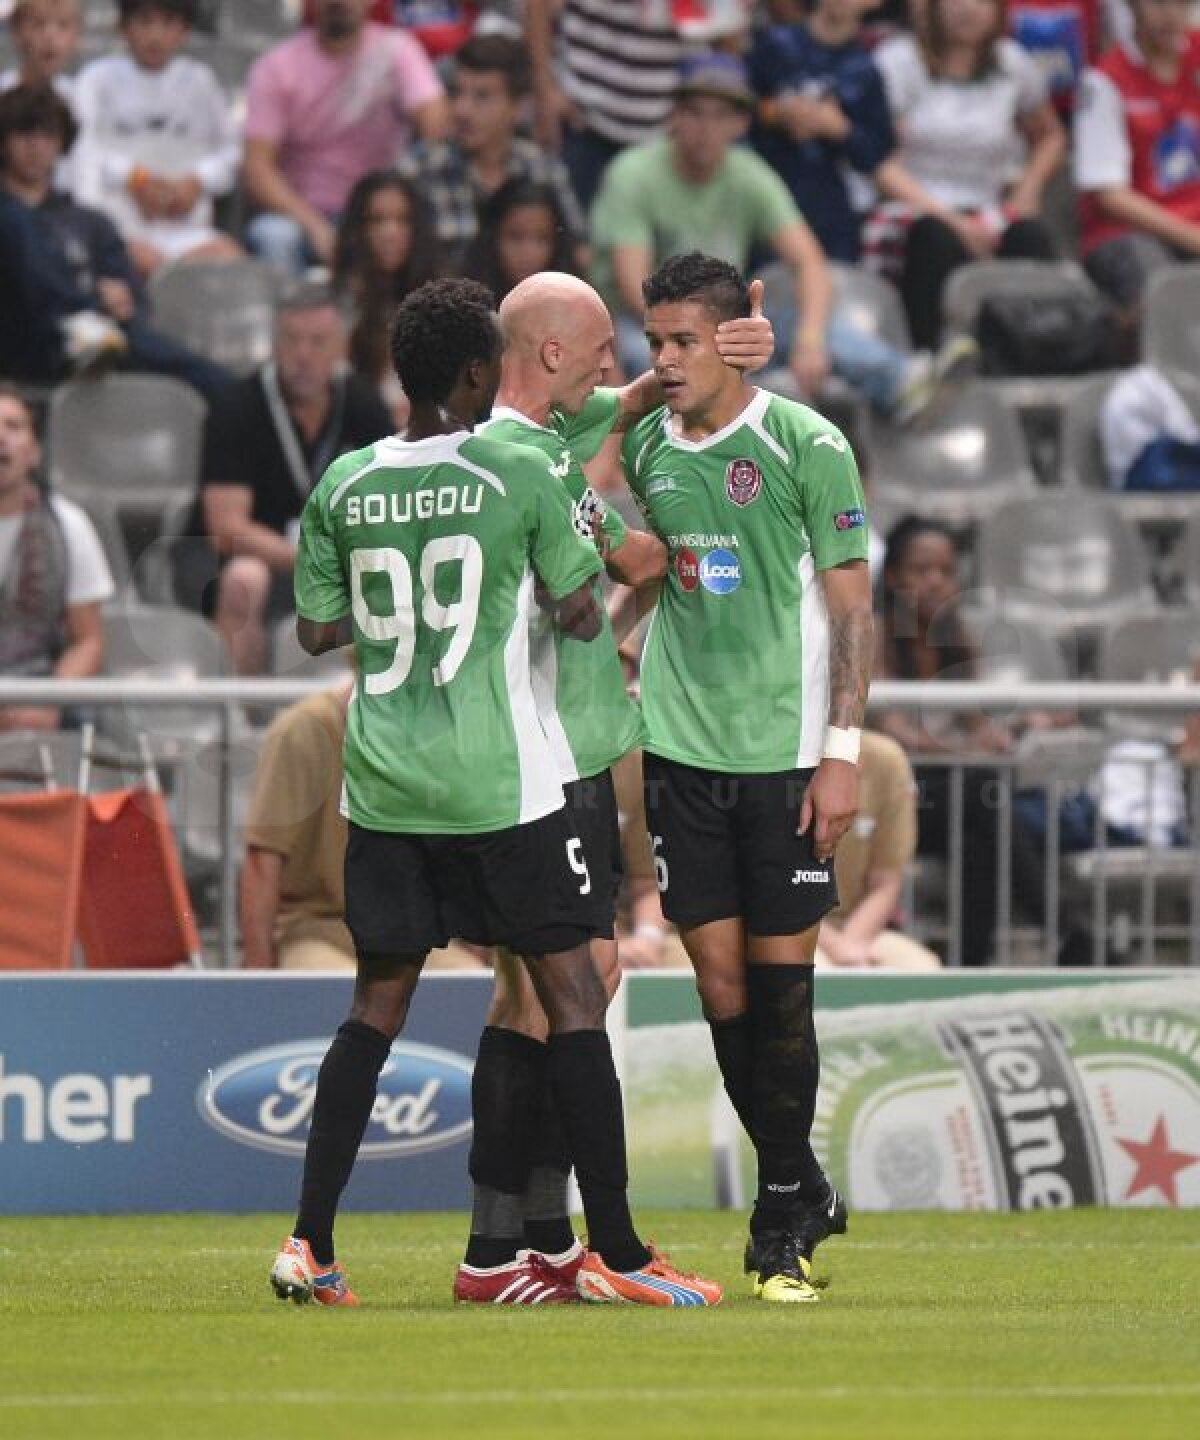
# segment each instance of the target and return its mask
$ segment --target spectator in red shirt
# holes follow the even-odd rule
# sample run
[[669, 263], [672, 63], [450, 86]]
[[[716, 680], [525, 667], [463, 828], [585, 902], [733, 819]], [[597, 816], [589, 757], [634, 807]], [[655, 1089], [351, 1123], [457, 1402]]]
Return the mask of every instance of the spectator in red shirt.
[[1114, 48], [1085, 75], [1075, 122], [1075, 178], [1082, 196], [1080, 245], [1093, 280], [1128, 312], [1135, 312], [1151, 271], [1200, 254], [1200, 31], [1191, 29], [1189, 0], [1131, 0], [1134, 22], [1134, 41]]

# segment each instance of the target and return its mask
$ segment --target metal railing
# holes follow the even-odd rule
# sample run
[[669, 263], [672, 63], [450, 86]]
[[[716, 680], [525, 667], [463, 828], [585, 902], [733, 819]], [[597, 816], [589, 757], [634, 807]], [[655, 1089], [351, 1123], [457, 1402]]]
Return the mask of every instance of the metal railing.
[[[0, 705], [188, 710], [215, 716], [219, 760], [219, 882], [218, 925], [220, 965], [231, 968], [237, 964], [238, 945], [236, 908], [238, 849], [229, 758], [247, 707], [268, 712], [331, 687], [330, 678], [177, 681], [168, 679], [21, 679], [0, 677]], [[1092, 681], [1010, 684], [971, 682], [880, 682], [872, 687], [869, 710], [1008, 714], [1035, 711], [1066, 712], [1101, 723], [1104, 715], [1153, 712], [1183, 718], [1200, 712], [1200, 684], [1121, 683]], [[946, 942], [950, 964], [961, 963], [961, 889], [963, 856], [964, 776], [980, 765], [998, 773], [996, 930], [999, 960], [1011, 959], [1013, 938], [1010, 851], [1014, 795], [1022, 757], [990, 755], [976, 758], [914, 757], [916, 765], [950, 765], [950, 833], [946, 878]], [[1200, 966], [1200, 766], [1187, 771], [1187, 795], [1192, 837], [1186, 855], [1187, 921], [1165, 932], [1155, 922], [1159, 882], [1167, 860], [1162, 852], [1147, 848], [1143, 873], [1138, 875], [1142, 962], [1154, 963], [1156, 935], [1164, 933], [1184, 947], [1189, 965]], [[1091, 905], [1094, 962], [1104, 963], [1109, 920], [1109, 881], [1105, 827], [1097, 806]], [[1047, 825], [1044, 857], [1046, 886], [1041, 954], [1053, 964], [1058, 944], [1062, 873], [1056, 824]], [[1053, 769], [1044, 779], [1047, 815], [1054, 817], [1066, 789], [1064, 778]]]

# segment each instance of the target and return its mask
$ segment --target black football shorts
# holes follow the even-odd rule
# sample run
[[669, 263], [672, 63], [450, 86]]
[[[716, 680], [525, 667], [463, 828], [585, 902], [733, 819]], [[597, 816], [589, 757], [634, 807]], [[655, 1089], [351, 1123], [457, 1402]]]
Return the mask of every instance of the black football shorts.
[[359, 956], [421, 955], [456, 938], [483, 945], [504, 945], [519, 955], [539, 955], [568, 950], [587, 943], [595, 932], [586, 865], [580, 861], [582, 846], [564, 807], [535, 821], [499, 831], [467, 835], [420, 835], [372, 831], [350, 823], [345, 864], [346, 920]]
[[765, 936], [799, 934], [809, 929], [838, 904], [833, 866], [819, 862], [814, 855], [812, 824], [804, 835], [796, 834], [802, 804], [813, 770], [799, 770], [762, 774], [739, 774], [704, 770], [648, 753], [643, 757], [646, 813], [664, 916], [684, 930], [720, 919], [742, 917], [750, 934]]

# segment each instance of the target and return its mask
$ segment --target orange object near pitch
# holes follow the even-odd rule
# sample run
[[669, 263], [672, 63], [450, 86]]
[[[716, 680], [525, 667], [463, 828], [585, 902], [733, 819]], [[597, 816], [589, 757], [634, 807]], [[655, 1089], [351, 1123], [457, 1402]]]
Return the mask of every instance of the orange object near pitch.
[[161, 793], [152, 788], [133, 788], [86, 796], [72, 790], [0, 798], [0, 970], [69, 968], [77, 935], [90, 968], [159, 968], [196, 962], [201, 949], [173, 835]]

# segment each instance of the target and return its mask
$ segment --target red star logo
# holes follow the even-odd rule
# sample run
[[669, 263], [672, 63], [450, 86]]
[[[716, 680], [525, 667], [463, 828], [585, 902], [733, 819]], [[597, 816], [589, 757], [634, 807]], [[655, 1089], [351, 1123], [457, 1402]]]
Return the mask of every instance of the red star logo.
[[1148, 1140], [1144, 1142], [1117, 1138], [1117, 1142], [1134, 1161], [1136, 1168], [1125, 1197], [1129, 1199], [1146, 1190], [1157, 1188], [1172, 1207], [1179, 1205], [1175, 1179], [1178, 1173], [1199, 1162], [1200, 1155], [1171, 1150], [1164, 1115], [1160, 1115]]

